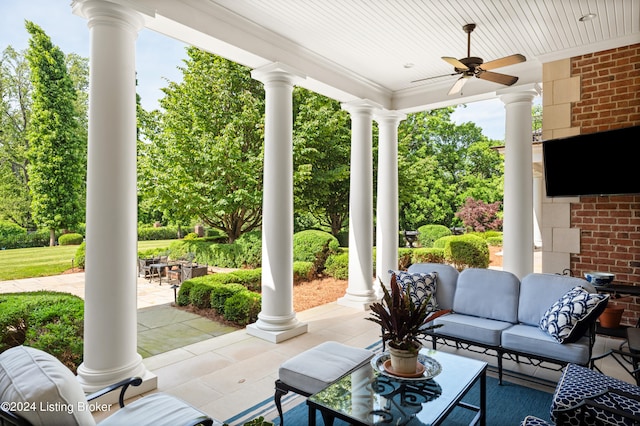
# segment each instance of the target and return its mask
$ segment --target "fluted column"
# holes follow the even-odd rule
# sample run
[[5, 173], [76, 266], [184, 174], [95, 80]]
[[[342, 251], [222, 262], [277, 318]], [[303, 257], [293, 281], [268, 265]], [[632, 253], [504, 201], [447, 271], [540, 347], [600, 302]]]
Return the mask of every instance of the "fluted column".
[[390, 275], [387, 271], [397, 269], [398, 264], [399, 228], [398, 199], [398, 125], [407, 115], [393, 111], [383, 111], [375, 114], [375, 119], [378, 124], [379, 133], [378, 142], [378, 166], [377, 189], [376, 226], [376, 277], [388, 287]]
[[301, 77], [281, 64], [275, 63], [252, 71], [252, 77], [265, 85], [265, 130], [262, 237], [262, 308], [256, 323], [247, 326], [248, 333], [272, 342], [277, 343], [306, 332], [307, 325], [298, 321], [293, 308], [293, 152], [292, 93], [294, 82]]
[[502, 91], [500, 98], [504, 103], [506, 111], [505, 148], [504, 200], [503, 245], [503, 269], [513, 273], [520, 278], [533, 272], [533, 257], [534, 253], [533, 226], [533, 176], [532, 153], [532, 101], [538, 93], [536, 86], [525, 89], [521, 88]]
[[365, 309], [377, 298], [373, 286], [373, 198], [372, 115], [379, 107], [366, 99], [343, 104], [343, 108], [349, 112], [351, 117], [351, 154], [350, 177], [349, 212], [349, 274], [348, 285], [345, 296], [339, 299], [338, 303], [342, 305]]
[[150, 378], [137, 351], [137, 282], [136, 261], [137, 255], [136, 120], [135, 45], [138, 32], [143, 26], [142, 17], [136, 12], [108, 1], [90, 0], [74, 2], [74, 12], [87, 18], [90, 35], [89, 121], [87, 179], [84, 342], [83, 362], [78, 369], [78, 378], [86, 391], [93, 391], [131, 376], [142, 376], [150, 380], [148, 388], [155, 388], [155, 377]]

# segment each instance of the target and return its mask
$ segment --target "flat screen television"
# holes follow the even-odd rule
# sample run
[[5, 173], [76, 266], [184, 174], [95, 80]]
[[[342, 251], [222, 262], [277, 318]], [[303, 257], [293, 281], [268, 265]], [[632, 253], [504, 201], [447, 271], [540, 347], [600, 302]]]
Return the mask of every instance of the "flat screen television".
[[543, 155], [547, 197], [560, 197], [594, 195], [640, 194], [640, 125], [625, 128], [550, 140], [543, 141]]

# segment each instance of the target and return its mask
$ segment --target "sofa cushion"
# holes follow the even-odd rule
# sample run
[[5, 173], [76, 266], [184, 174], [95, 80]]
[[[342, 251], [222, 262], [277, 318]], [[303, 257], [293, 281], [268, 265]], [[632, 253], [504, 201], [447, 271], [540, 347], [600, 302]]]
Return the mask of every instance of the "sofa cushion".
[[520, 288], [520, 296], [518, 308], [518, 319], [520, 323], [538, 327], [540, 320], [550, 306], [554, 303], [566, 293], [577, 286], [581, 286], [591, 293], [595, 293], [595, 288], [585, 280], [573, 277], [547, 273], [533, 273], [522, 278]]
[[437, 273], [410, 273], [402, 271], [397, 271], [389, 270], [389, 272], [395, 275], [398, 283], [404, 292], [409, 294], [414, 305], [420, 306], [427, 300], [427, 310], [430, 312], [434, 312], [439, 309], [436, 296], [436, 285]]
[[588, 328], [590, 323], [596, 319], [607, 305], [609, 295], [604, 294], [590, 293], [581, 287], [575, 287], [564, 295], [549, 308], [542, 317], [539, 324], [541, 329], [545, 331], [557, 341], [561, 343], [569, 343], [574, 342], [585, 334]]
[[434, 320], [434, 324], [440, 324], [443, 326], [434, 330], [438, 334], [471, 341], [490, 346], [499, 346], [501, 342], [501, 333], [513, 325], [508, 322], [500, 321], [484, 318], [454, 313], [439, 317]]
[[34, 348], [22, 346], [18, 346], [7, 350], [0, 355], [0, 400], [4, 402], [14, 402], [27, 403], [24, 410], [17, 413], [34, 425], [96, 425], [91, 412], [82, 408], [87, 406], [84, 392], [80, 384], [72, 372], [57, 359], [50, 354]]
[[560, 344], [547, 333], [536, 327], [527, 325], [517, 324], [505, 330], [502, 334], [501, 339], [502, 347], [507, 350], [529, 354], [540, 357], [579, 364], [586, 364], [590, 361], [589, 341], [589, 337], [583, 337], [574, 343], [570, 343]]
[[436, 272], [437, 274], [436, 284], [437, 294], [437, 301], [439, 309], [453, 309], [453, 302], [459, 273], [456, 269], [449, 265], [434, 263], [417, 263], [410, 266], [407, 272], [412, 273], [427, 273]]
[[470, 268], [461, 272], [459, 276], [454, 299], [453, 310], [457, 313], [492, 319], [512, 323], [517, 323], [518, 313], [519, 290], [520, 280], [512, 273], [505, 271], [475, 268]]

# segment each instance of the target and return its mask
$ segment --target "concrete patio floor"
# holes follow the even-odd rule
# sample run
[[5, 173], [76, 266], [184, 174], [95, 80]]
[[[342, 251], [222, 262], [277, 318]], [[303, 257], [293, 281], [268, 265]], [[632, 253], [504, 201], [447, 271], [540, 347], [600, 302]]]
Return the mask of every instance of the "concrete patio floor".
[[[158, 377], [158, 390], [175, 395], [204, 411], [216, 419], [224, 421], [272, 397], [279, 364], [287, 359], [324, 341], [332, 340], [359, 347], [366, 347], [379, 340], [379, 329], [373, 322], [363, 320], [370, 313], [332, 303], [297, 313], [298, 320], [308, 323], [308, 333], [278, 344], [267, 342], [247, 334], [244, 329], [232, 331], [219, 328], [208, 320], [171, 307], [174, 298], [173, 291], [167, 284], [159, 285], [140, 278], [138, 282], [138, 337], [140, 353], [144, 356], [144, 365]], [[84, 274], [78, 273], [50, 277], [0, 282], [0, 292], [30, 291], [44, 289], [69, 292], [83, 297]], [[550, 392], [560, 376], [560, 372], [504, 360], [504, 369], [538, 379], [537, 384], [525, 379], [521, 384], [539, 387]], [[614, 361], [609, 357], [597, 362], [598, 366], [607, 374], [629, 382], [634, 380]], [[600, 354], [611, 348], [618, 348], [621, 340], [597, 336], [594, 354]], [[459, 350], [460, 355], [482, 359], [493, 366], [497, 365], [495, 357]], [[300, 402], [301, 398], [290, 398], [284, 408]], [[272, 410], [263, 414], [268, 421], [277, 414]], [[112, 413], [104, 412], [94, 414], [97, 420]], [[452, 348], [438, 348], [450, 352], [457, 352]], [[517, 377], [506, 380], [518, 381]]]

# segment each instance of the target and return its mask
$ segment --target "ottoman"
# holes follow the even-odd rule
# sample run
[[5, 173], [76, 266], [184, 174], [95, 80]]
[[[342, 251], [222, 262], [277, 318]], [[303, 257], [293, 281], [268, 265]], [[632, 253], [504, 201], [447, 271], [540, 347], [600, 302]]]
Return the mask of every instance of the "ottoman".
[[280, 426], [284, 425], [281, 403], [281, 397], [291, 391], [304, 396], [309, 396], [318, 392], [340, 378], [366, 363], [373, 357], [374, 353], [370, 350], [349, 346], [333, 341], [328, 341], [305, 351], [284, 362], [279, 369], [278, 379], [275, 383], [275, 392], [274, 399], [280, 418]]

